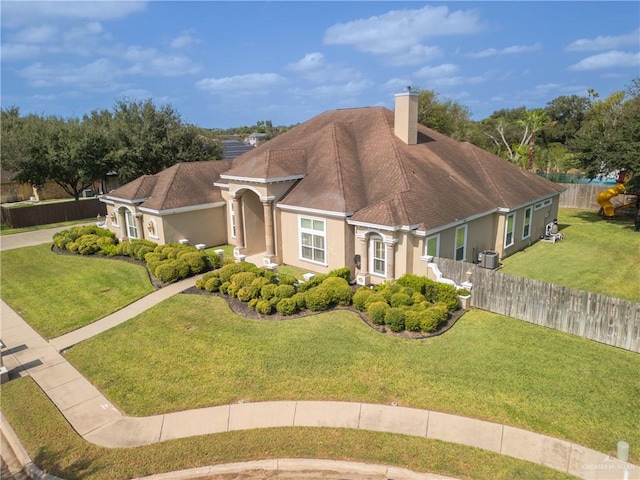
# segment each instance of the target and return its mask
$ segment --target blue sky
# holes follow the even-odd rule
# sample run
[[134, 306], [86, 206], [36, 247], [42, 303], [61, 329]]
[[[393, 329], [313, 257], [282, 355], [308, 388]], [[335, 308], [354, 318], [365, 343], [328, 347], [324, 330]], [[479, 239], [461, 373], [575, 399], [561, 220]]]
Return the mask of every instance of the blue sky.
[[2, 46], [1, 107], [18, 106], [23, 113], [80, 117], [95, 109], [112, 108], [118, 99], [144, 100], [151, 98], [157, 104], [171, 104], [186, 122], [209, 128], [251, 125], [260, 120], [271, 120], [274, 125], [291, 125], [333, 108], [382, 105], [392, 108], [394, 93], [401, 92], [406, 84], [437, 91], [443, 99], [452, 99], [468, 107], [477, 121], [502, 108], [538, 108], [560, 95], [584, 95], [592, 87], [602, 97], [627, 87], [640, 73], [640, 2], [515, 2], [348, 2], [336, 1], [314, 2], [130, 1], [45, 2], [1, 1]]

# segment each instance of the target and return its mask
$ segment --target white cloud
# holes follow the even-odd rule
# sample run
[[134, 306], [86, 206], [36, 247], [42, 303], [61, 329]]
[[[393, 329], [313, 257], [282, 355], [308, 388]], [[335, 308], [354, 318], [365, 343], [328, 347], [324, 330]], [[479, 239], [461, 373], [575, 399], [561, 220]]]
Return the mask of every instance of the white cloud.
[[189, 58], [183, 55], [177, 54], [164, 54], [159, 52], [153, 48], [145, 48], [138, 46], [133, 46], [126, 48], [118, 57], [133, 63], [126, 71], [131, 74], [144, 75], [178, 76], [198, 73], [201, 69], [200, 65], [193, 64]]
[[37, 45], [13, 44], [1, 44], [1, 56], [3, 62], [32, 58], [38, 56], [41, 52], [41, 47]]
[[41, 44], [53, 41], [58, 35], [58, 30], [55, 26], [49, 25], [41, 25], [39, 26], [33, 26], [24, 28], [10, 35], [10, 37], [13, 42], [25, 44]]
[[570, 66], [568, 70], [579, 71], [587, 71], [613, 68], [636, 67], [636, 68], [640, 67], [640, 53], [630, 53], [614, 50], [612, 51], [591, 56], [583, 59], [579, 62]]
[[181, 33], [178, 37], [174, 38], [170, 43], [171, 48], [179, 49], [184, 48], [188, 46], [201, 43], [200, 40], [194, 37], [190, 32], [186, 31]]
[[341, 85], [325, 85], [310, 89], [310, 95], [320, 97], [341, 96], [356, 96], [373, 87], [374, 83], [370, 80], [365, 79], [357, 81], [351, 81]]
[[567, 51], [593, 51], [614, 49], [625, 46], [638, 46], [640, 35], [640, 29], [637, 29], [630, 33], [617, 36], [599, 36], [594, 39], [580, 39], [573, 42], [564, 49]]
[[275, 73], [251, 73], [253, 74], [238, 75], [229, 77], [213, 78], [205, 78], [196, 82], [196, 87], [205, 90], [213, 92], [237, 92], [250, 91], [253, 93], [262, 90], [266, 93], [269, 88], [282, 85], [287, 79]]
[[133, 89], [128, 89], [122, 92], [122, 97], [133, 100], [145, 100], [153, 97], [152, 96], [151, 92], [145, 89], [139, 89], [131, 88]]
[[458, 11], [450, 12], [447, 7], [438, 7], [426, 6], [420, 9], [408, 10], [394, 10], [381, 15], [333, 25], [326, 30], [324, 40], [325, 44], [344, 45], [353, 45], [358, 51], [389, 57], [398, 55], [406, 58], [406, 53], [412, 51], [417, 55], [432, 55], [436, 52], [430, 47], [423, 46], [421, 42], [424, 38], [447, 35], [461, 35], [474, 33], [480, 31], [483, 27], [475, 11]]
[[434, 67], [426, 66], [414, 73], [415, 78], [426, 80], [428, 83], [426, 88], [431, 89], [439, 87], [448, 87], [465, 84], [476, 84], [484, 82], [484, 78], [479, 76], [471, 77], [467, 77], [456, 75], [459, 70], [459, 66], [452, 64], [443, 64]]
[[440, 48], [417, 44], [412, 46], [405, 51], [400, 51], [387, 58], [385, 63], [395, 66], [401, 66], [416, 65], [430, 61], [443, 56], [443, 54]]
[[476, 58], [484, 58], [494, 56], [515, 54], [527, 52], [538, 51], [542, 49], [541, 44], [537, 43], [537, 44], [528, 46], [526, 45], [517, 45], [506, 47], [501, 49], [491, 48], [483, 50], [479, 52], [468, 54], [469, 57]]
[[112, 63], [103, 58], [85, 65], [79, 66], [68, 64], [62, 64], [46, 66], [41, 63], [36, 63], [24, 68], [19, 71], [19, 75], [24, 78], [31, 86], [38, 87], [69, 86], [73, 86], [77, 88], [98, 89], [102, 89], [106, 88], [111, 89], [115, 88], [114, 81], [119, 72]]
[[3, 26], [14, 28], [26, 25], [34, 25], [46, 20], [73, 19], [105, 20], [122, 18], [131, 14], [141, 12], [146, 8], [147, 2], [141, 1], [109, 1], [94, 0], [90, 1], [10, 1], [2, 3], [2, 16]]
[[307, 79], [318, 83], [331, 81], [336, 82], [359, 79], [362, 74], [350, 67], [326, 62], [323, 54], [319, 52], [314, 52], [305, 55], [302, 59], [296, 62], [286, 65], [284, 69], [295, 72]]
[[311, 70], [315, 70], [321, 68], [325, 66], [325, 58], [323, 54], [319, 52], [313, 52], [305, 55], [302, 59], [297, 62], [291, 63], [286, 66], [286, 69], [291, 71], [302, 72]]

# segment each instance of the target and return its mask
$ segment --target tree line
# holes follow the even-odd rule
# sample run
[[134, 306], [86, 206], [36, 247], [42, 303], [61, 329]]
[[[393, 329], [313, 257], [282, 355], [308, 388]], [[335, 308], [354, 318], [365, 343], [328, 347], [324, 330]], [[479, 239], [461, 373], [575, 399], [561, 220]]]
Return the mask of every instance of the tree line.
[[[21, 115], [18, 107], [2, 108], [0, 158], [3, 169], [17, 172], [16, 180], [40, 188], [48, 179], [58, 184], [72, 197], [79, 199], [81, 192], [114, 171], [122, 185], [142, 175], [154, 174], [178, 162], [219, 159], [223, 157], [221, 138], [232, 135], [245, 136], [254, 132], [266, 133], [268, 139], [283, 133], [291, 127], [273, 126], [271, 120], [259, 121], [255, 125], [222, 130], [209, 130], [183, 123], [178, 112], [168, 105], [158, 107], [150, 100], [137, 102], [120, 99], [111, 110], [95, 110], [79, 119], [65, 119], [55, 116]], [[469, 108], [455, 101], [442, 100], [434, 90], [419, 91], [418, 122], [459, 141], [467, 141], [532, 171], [542, 171], [549, 175], [575, 169], [593, 178], [623, 169], [637, 173], [631, 183], [640, 188], [640, 77], [634, 79], [625, 91], [616, 92], [603, 99], [592, 89], [585, 95], [558, 96], [542, 108], [528, 109], [524, 107], [497, 110], [484, 120], [472, 122]]]

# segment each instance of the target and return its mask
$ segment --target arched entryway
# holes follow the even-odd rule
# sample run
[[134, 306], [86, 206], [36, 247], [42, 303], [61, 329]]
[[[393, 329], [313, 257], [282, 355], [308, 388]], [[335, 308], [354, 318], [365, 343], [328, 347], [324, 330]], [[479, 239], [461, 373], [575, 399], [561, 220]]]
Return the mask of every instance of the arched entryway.
[[245, 239], [245, 255], [255, 255], [266, 251], [265, 230], [265, 218], [263, 205], [258, 195], [249, 189], [242, 192], [242, 199]]

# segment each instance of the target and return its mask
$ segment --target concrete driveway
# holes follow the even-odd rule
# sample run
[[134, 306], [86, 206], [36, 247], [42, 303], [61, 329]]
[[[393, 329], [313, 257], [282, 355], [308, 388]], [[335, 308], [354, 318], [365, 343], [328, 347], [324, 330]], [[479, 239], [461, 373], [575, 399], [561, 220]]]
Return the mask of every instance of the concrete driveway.
[[[67, 225], [69, 226], [58, 227], [27, 232], [0, 236], [0, 251], [8, 250], [47, 243], [51, 243], [54, 234], [60, 231], [69, 229], [74, 227], [76, 225]], [[81, 224], [84, 225], [91, 225], [91, 223]]]

